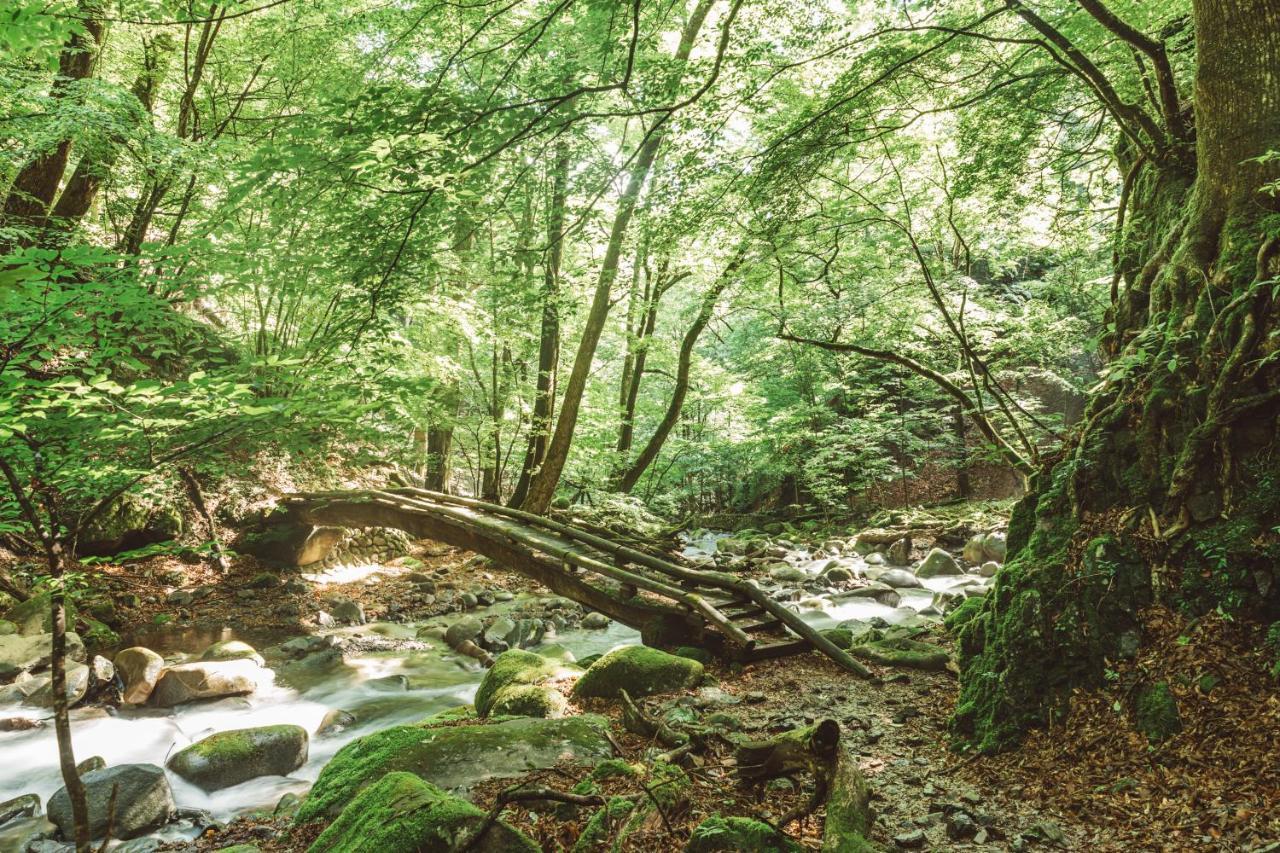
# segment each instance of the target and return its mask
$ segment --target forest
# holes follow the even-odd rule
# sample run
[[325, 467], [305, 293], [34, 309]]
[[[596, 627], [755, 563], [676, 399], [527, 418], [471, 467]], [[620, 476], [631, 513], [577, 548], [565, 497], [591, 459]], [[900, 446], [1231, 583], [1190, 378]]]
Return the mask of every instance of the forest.
[[0, 853], [277, 853], [1024, 850], [1280, 852], [1280, 0], [0, 0]]

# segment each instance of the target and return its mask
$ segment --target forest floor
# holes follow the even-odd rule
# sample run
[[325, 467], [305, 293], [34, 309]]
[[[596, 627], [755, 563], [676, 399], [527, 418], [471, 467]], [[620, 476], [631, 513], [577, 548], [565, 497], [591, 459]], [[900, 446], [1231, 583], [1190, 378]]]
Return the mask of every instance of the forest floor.
[[[1054, 730], [1033, 732], [1020, 750], [995, 757], [959, 756], [948, 749], [947, 720], [958, 692], [954, 673], [881, 670], [879, 684], [853, 678], [817, 653], [742, 667], [713, 664], [709, 670], [719, 687], [647, 700], [654, 712], [678, 702], [733, 713], [747, 734], [776, 731], [827, 717], [837, 720], [872, 789], [877, 819], [872, 839], [890, 849], [913, 845], [928, 849], [1216, 850], [1280, 852], [1280, 697], [1261, 657], [1259, 638], [1246, 627], [1211, 616], [1191, 625], [1173, 613], [1149, 611], [1140, 657], [1118, 668], [1106, 689], [1077, 694], [1070, 717]], [[413, 591], [402, 560], [364, 579], [320, 587], [283, 584], [238, 595], [263, 568], [251, 558], [237, 558], [230, 576], [159, 558], [107, 570], [111, 585], [138, 595], [138, 606], [122, 610], [124, 636], [143, 636], [161, 626], [227, 625], [246, 636], [297, 635], [314, 629], [305, 616], [336, 596], [361, 602], [369, 619], [402, 613]], [[699, 758], [688, 808], [633, 838], [627, 850], [678, 850], [698, 823], [712, 813], [774, 819], [805, 800], [807, 784], [750, 790], [733, 785], [731, 752], [710, 750]], [[478, 565], [465, 552], [420, 544], [411, 563], [416, 570], [445, 569], [444, 586], [539, 593], [538, 586], [522, 576]], [[1179, 701], [1184, 731], [1160, 746], [1149, 746], [1128, 721], [1132, 685], [1153, 679], [1169, 681]], [[283, 833], [284, 822], [240, 820], [197, 844], [202, 850], [250, 840], [265, 850], [304, 850], [308, 839]], [[506, 819], [552, 850], [570, 846], [586, 819], [512, 805]], [[191, 582], [215, 587], [206, 597], [177, 611], [165, 601], [165, 580], [179, 567]], [[822, 810], [786, 829], [809, 849], [821, 845]], [[585, 773], [558, 768], [542, 772], [536, 783], [567, 791]], [[618, 742], [627, 761], [642, 762], [650, 744], [624, 733]], [[477, 803], [485, 809], [509, 781], [478, 788]], [[605, 794], [622, 793], [635, 782], [618, 779], [605, 786]], [[430, 605], [405, 613], [417, 619], [436, 614]], [[594, 705], [587, 710], [617, 715], [612, 707]]]

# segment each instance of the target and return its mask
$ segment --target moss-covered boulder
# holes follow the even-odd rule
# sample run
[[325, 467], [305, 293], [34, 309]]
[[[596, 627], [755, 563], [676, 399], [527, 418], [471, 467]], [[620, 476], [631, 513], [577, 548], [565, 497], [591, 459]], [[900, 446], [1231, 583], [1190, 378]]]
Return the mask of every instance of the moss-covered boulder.
[[298, 820], [302, 822], [326, 816], [336, 816], [357, 793], [390, 771], [409, 771], [446, 790], [463, 790], [488, 779], [509, 778], [564, 762], [588, 765], [613, 755], [604, 718], [592, 714], [560, 719], [519, 718], [492, 724], [437, 726], [426, 724], [395, 726], [357, 739], [341, 749], [324, 768], [299, 811]]
[[915, 572], [917, 578], [927, 579], [935, 577], [961, 575], [965, 573], [953, 556], [939, 548], [934, 548], [926, 556]]
[[[25, 601], [17, 603], [6, 612], [4, 618], [16, 625], [16, 634], [30, 636], [49, 633], [52, 629], [50, 594], [46, 592], [33, 596]], [[66, 601], [64, 605], [66, 613], [66, 623], [68, 628], [75, 625], [77, 617], [76, 609], [72, 601]]]
[[875, 817], [870, 805], [870, 791], [855, 757], [846, 752], [839, 759], [827, 804], [822, 847], [823, 853], [873, 853], [877, 848], [866, 839], [871, 831]]
[[522, 834], [500, 821], [491, 826], [479, 842], [473, 845], [469, 841], [485, 819], [485, 812], [473, 805], [408, 772], [391, 772], [363, 790], [309, 848], [308, 853], [417, 853], [421, 851], [459, 851], [465, 849], [479, 853], [538, 853], [539, 847]]
[[503, 652], [486, 673], [478, 689], [474, 700], [478, 716], [484, 718], [494, 715], [524, 716], [550, 718], [562, 716], [566, 705], [564, 697], [545, 682], [581, 671], [532, 652], [516, 649]]
[[166, 766], [183, 779], [206, 791], [220, 790], [260, 776], [288, 774], [305, 764], [308, 753], [308, 737], [305, 729], [294, 725], [277, 725], [216, 733], [178, 752], [170, 758]]
[[626, 646], [610, 652], [593, 663], [573, 687], [573, 695], [578, 697], [617, 698], [624, 688], [633, 698], [689, 688], [697, 685], [702, 679], [704, 668], [700, 662], [643, 646]]
[[881, 665], [935, 671], [945, 670], [950, 657], [947, 652], [935, 645], [905, 638], [873, 641], [853, 646], [850, 651], [853, 656]]
[[805, 848], [767, 824], [750, 818], [713, 816], [706, 819], [695, 828], [685, 848], [685, 853], [800, 853]]
[[183, 531], [183, 518], [176, 506], [135, 495], [125, 495], [115, 501], [95, 517], [79, 536], [76, 550], [79, 555], [107, 555], [179, 538]]
[[1137, 694], [1135, 706], [1135, 721], [1137, 728], [1153, 742], [1165, 740], [1182, 731], [1182, 723], [1175, 698], [1167, 682], [1160, 682], [1142, 688]]

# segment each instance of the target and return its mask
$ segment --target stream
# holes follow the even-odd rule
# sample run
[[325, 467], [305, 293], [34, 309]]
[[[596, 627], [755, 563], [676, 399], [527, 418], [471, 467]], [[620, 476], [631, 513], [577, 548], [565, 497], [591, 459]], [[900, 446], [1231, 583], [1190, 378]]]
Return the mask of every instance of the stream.
[[[299, 725], [312, 734], [307, 762], [289, 777], [265, 776], [209, 794], [168, 773], [178, 808], [204, 810], [222, 822], [249, 811], [271, 809], [285, 793], [306, 791], [329, 759], [346, 744], [372, 731], [416, 720], [471, 701], [485, 671], [474, 659], [457, 654], [439, 640], [431, 640], [425, 648], [345, 653], [345, 666], [319, 674], [307, 684], [279, 684], [273, 671], [266, 668], [254, 694], [182, 705], [168, 709], [126, 706], [116, 709], [91, 706], [72, 709], [73, 739], [78, 761], [99, 755], [110, 766], [132, 763], [164, 764], [168, 756], [214, 732], [285, 723]], [[52, 724], [28, 731], [0, 733], [0, 801], [32, 792], [44, 802], [62, 786]], [[953, 576], [922, 580], [923, 589], [900, 589], [900, 607], [892, 608], [869, 599], [795, 588], [793, 605], [805, 620], [819, 628], [832, 627], [845, 620], [878, 617], [895, 624], [931, 604], [934, 591], [949, 588], [959, 579]], [[130, 637], [126, 645], [147, 645], [171, 662], [197, 656], [213, 642], [238, 638], [261, 650], [288, 637], [240, 635], [230, 629], [164, 628]], [[578, 658], [639, 642], [639, 633], [617, 622], [604, 629], [567, 629], [549, 639]], [[416, 622], [371, 624], [317, 631], [316, 635], [413, 640], [420, 627], [449, 624], [458, 614]], [[686, 539], [684, 554], [693, 559], [711, 556], [726, 534], [703, 533]], [[314, 735], [326, 715], [335, 708], [355, 713], [359, 723], [335, 734]], [[787, 554], [785, 561], [814, 577], [827, 559], [816, 560], [800, 546]], [[24, 705], [0, 705], [0, 717], [48, 718], [49, 711]], [[479, 618], [508, 611], [531, 597], [524, 596], [468, 612]], [[158, 835], [170, 838], [191, 837], [199, 827], [178, 820]], [[867, 567], [862, 557], [847, 554], [841, 564]]]

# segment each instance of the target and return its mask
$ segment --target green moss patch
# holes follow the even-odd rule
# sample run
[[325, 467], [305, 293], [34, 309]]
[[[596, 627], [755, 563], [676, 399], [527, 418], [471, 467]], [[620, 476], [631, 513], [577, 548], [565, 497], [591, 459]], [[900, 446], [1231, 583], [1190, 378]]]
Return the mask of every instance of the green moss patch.
[[685, 849], [685, 853], [800, 853], [804, 848], [793, 840], [763, 822], [745, 817], [722, 817], [717, 815], [707, 818], [695, 828]]
[[701, 681], [704, 669], [700, 662], [643, 646], [627, 646], [608, 653], [592, 664], [575, 685], [572, 693], [578, 697], [617, 698], [624, 688], [633, 698], [684, 689], [695, 686]]

